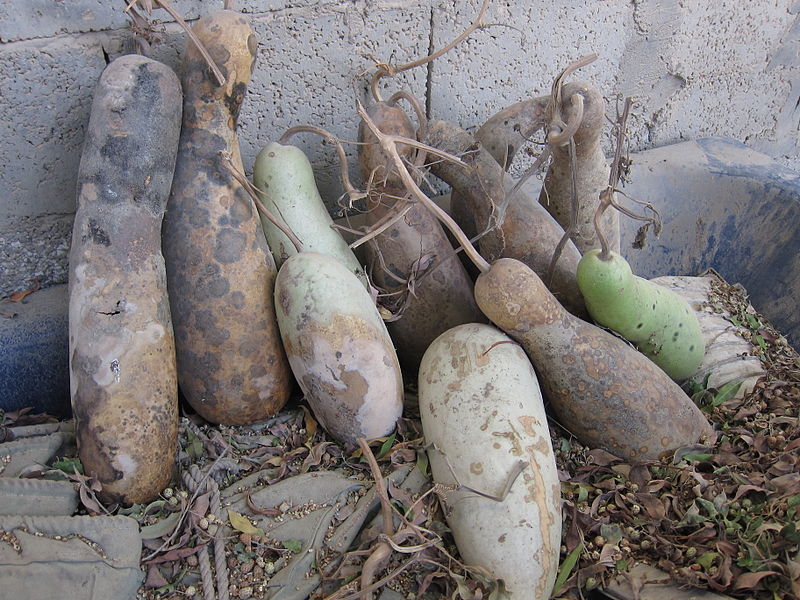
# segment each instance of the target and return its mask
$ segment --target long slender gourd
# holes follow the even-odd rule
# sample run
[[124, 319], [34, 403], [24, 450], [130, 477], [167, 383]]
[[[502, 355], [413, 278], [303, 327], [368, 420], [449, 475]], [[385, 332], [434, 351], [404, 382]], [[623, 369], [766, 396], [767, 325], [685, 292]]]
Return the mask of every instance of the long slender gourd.
[[585, 444], [602, 448], [628, 461], [656, 460], [664, 452], [693, 443], [711, 431], [707, 420], [681, 388], [650, 360], [615, 336], [568, 313], [556, 300], [532, 270], [515, 259], [502, 258], [496, 261], [476, 280], [475, 295], [479, 306], [492, 321], [523, 346], [537, 370], [546, 396], [562, 424]]
[[[582, 254], [592, 249], [600, 247], [594, 224], [594, 216], [599, 203], [600, 192], [607, 187], [610, 168], [601, 146], [601, 136], [606, 117], [604, 100], [597, 87], [585, 82], [571, 82], [563, 86], [562, 93], [564, 100], [561, 110], [563, 119], [568, 122], [576, 118], [576, 106], [570, 100], [576, 95], [580, 95], [583, 101], [583, 115], [579, 125], [572, 138], [575, 145], [575, 189], [578, 206], [576, 228], [571, 237], [577, 248]], [[538, 200], [564, 229], [569, 228], [572, 215], [573, 181], [572, 177], [573, 167], [568, 143], [549, 143], [552, 159]], [[620, 244], [619, 213], [615, 210], [606, 210], [600, 221], [603, 234], [610, 248], [619, 254]]]
[[[515, 258], [530, 266], [541, 278], [546, 276], [555, 248], [564, 234], [563, 229], [536, 200], [527, 196], [523, 188], [513, 198], [507, 199], [507, 195], [514, 183], [489, 153], [476, 143], [472, 135], [447, 122], [437, 121], [430, 124], [423, 141], [439, 149], [464, 158], [473, 168], [468, 170], [447, 161], [434, 161], [430, 170], [458, 191], [470, 207], [478, 232], [487, 232], [478, 241], [480, 252], [490, 261], [503, 257]], [[551, 291], [573, 314], [586, 315], [586, 310], [575, 277], [580, 254], [572, 242], [568, 240], [554, 269]]]
[[585, 299], [589, 312], [595, 322], [614, 331], [635, 345], [646, 356], [661, 368], [673, 379], [682, 380], [692, 376], [703, 360], [705, 347], [702, 333], [697, 317], [687, 301], [669, 289], [634, 275], [627, 261], [617, 253], [611, 251], [606, 259], [599, 250], [591, 250], [584, 255], [578, 266], [578, 282]]
[[179, 384], [187, 400], [202, 417], [214, 423], [245, 424], [270, 417], [283, 407], [291, 391], [292, 378], [279, 335], [273, 301], [275, 268], [255, 206], [223, 164], [227, 154], [238, 169], [242, 168], [235, 126], [256, 56], [257, 41], [245, 16], [232, 11], [221, 11], [201, 18], [192, 28], [226, 77], [225, 85], [219, 85], [193, 44], [188, 44], [184, 62], [184, 117], [175, 176], [163, 233], [170, 299], [175, 323]]
[[[305, 153], [299, 148], [293, 145], [271, 142], [260, 151], [254, 164], [253, 177], [255, 186], [260, 190], [259, 197], [275, 218], [281, 220], [301, 241], [305, 250], [327, 254], [337, 259], [360, 279], [367, 289], [369, 284], [363, 268], [353, 252], [339, 233], [332, 227], [333, 221], [324, 204], [317, 188], [312, 167]], [[262, 214], [261, 222], [275, 262], [278, 268], [291, 256], [298, 252], [287, 236]]]
[[[545, 126], [547, 105], [549, 101], [549, 95], [520, 101], [503, 109], [485, 121], [474, 134], [476, 141], [507, 171], [518, 152], [535, 132]], [[458, 226], [471, 238], [477, 234], [473, 218], [466, 200], [457, 189], [452, 189], [450, 196], [450, 212]]]
[[507, 107], [486, 120], [482, 126], [475, 132], [475, 138], [506, 171], [508, 169], [517, 153], [534, 133], [546, 125], [546, 110], [550, 97], [548, 96], [536, 97], [521, 101]]
[[[485, 320], [474, 301], [471, 280], [438, 220], [426, 207], [415, 202], [407, 212], [366, 246], [366, 253], [372, 266], [372, 275], [379, 286], [386, 290], [395, 290], [401, 287], [401, 282], [414, 278], [412, 291], [405, 295], [405, 305], [400, 318], [388, 323], [388, 329], [397, 348], [401, 364], [410, 371], [416, 371], [426, 349], [438, 335], [459, 324]], [[392, 166], [375, 142], [375, 137], [362, 123], [360, 130], [359, 162], [363, 180], [373, 182], [369, 190], [367, 221], [373, 227], [393, 213], [400, 206], [407, 192]], [[416, 133], [407, 115], [400, 107], [377, 101], [368, 109], [368, 113], [379, 129], [385, 133], [414, 138]], [[411, 149], [404, 145], [401, 150], [409, 155]]]
[[178, 427], [178, 400], [174, 342], [161, 244], [161, 226], [173, 176], [181, 120], [181, 90], [177, 76], [165, 65], [138, 55], [123, 56], [108, 64], [96, 88], [78, 174], [78, 195], [69, 265], [69, 354], [71, 394], [79, 456], [85, 472], [101, 482], [103, 499], [127, 504], [149, 502], [168, 485], [174, 470]]

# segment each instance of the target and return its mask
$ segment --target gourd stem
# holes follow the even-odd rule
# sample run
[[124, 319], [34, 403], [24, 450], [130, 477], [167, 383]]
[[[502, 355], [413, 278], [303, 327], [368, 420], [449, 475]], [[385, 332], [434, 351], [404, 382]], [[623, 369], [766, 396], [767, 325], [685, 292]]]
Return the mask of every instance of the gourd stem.
[[597, 258], [606, 262], [612, 258], [609, 245], [603, 233], [601, 223], [601, 219], [603, 214], [609, 205], [611, 205], [614, 191], [612, 187], [609, 186], [600, 193], [600, 202], [594, 214], [594, 226], [597, 238], [601, 246], [601, 251]]
[[346, 153], [340, 140], [326, 130], [322, 128], [310, 125], [301, 125], [288, 128], [277, 142], [285, 146], [291, 137], [298, 133], [311, 133], [321, 137], [330, 143], [335, 145], [340, 165], [340, 178], [346, 194], [351, 199], [351, 205], [354, 200], [364, 196], [363, 194], [352, 185], [349, 176], [349, 168]]
[[[566, 124], [559, 120], [551, 125], [551, 130], [547, 136], [547, 144], [554, 146], [563, 146], [570, 142], [579, 128], [583, 119], [584, 111], [584, 100], [582, 94], [576, 93], [570, 99], [575, 111], [570, 120]], [[561, 130], [557, 132], [553, 130], [557, 128]]]

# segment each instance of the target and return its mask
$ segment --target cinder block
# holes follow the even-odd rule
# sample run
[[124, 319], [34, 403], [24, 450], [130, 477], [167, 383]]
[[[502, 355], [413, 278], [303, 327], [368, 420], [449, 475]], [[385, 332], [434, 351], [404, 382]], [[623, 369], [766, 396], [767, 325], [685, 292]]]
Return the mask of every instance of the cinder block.
[[0, 219], [0, 298], [6, 297], [15, 292], [31, 289], [34, 280], [44, 287], [67, 282], [67, 266], [73, 219], [73, 213], [55, 215], [45, 214], [7, 219]]
[[[110, 30], [128, 27], [129, 20], [124, 11], [125, 7], [121, 2], [111, 2], [107, 0], [75, 0], [65, 1], [43, 0], [4, 0], [0, 5], [0, 42], [4, 42], [46, 38], [59, 35]], [[173, 0], [173, 6], [186, 19], [196, 18], [204, 3], [200, 0]], [[171, 17], [164, 10], [154, 10], [152, 18], [164, 22], [172, 22]]]
[[118, 34], [87, 34], [77, 37], [66, 37], [40, 41], [19, 42], [0, 47], [0, 73], [4, 74], [0, 99], [0, 156], [5, 156], [0, 183], [0, 297], [29, 287], [28, 280], [37, 279], [45, 286], [66, 281], [66, 261], [75, 203], [75, 181], [94, 87], [105, 65], [104, 47], [111, 53], [122, 47], [125, 37]]
[[[240, 139], [244, 164], [250, 169], [259, 150], [270, 141], [275, 141], [289, 126], [308, 124], [323, 127], [344, 140], [357, 139], [358, 119], [355, 106], [356, 97], [364, 102], [367, 98], [363, 73], [375, 64], [366, 55], [401, 64], [427, 54], [429, 42], [430, 10], [426, 3], [411, 3], [401, 8], [381, 8], [382, 3], [365, 3], [363, 7], [345, 6], [289, 9], [278, 13], [254, 17], [254, 26], [259, 42], [259, 51], [254, 75], [240, 117]], [[326, 204], [335, 214], [337, 197], [343, 192], [338, 180], [338, 162], [333, 148], [323, 144], [317, 136], [302, 133], [291, 141], [307, 153], [317, 175], [317, 182]], [[387, 96], [401, 88], [409, 89], [424, 102], [426, 71], [424, 67], [410, 71], [387, 83]], [[355, 168], [356, 146], [346, 144], [354, 183], [361, 184]]]
[[112, 38], [105, 34], [88, 34], [83, 36], [17, 43], [0, 48], [0, 72], [4, 76], [0, 98], [0, 155], [6, 157], [3, 167], [4, 175], [0, 181], [0, 197], [3, 201], [2, 217], [13, 217], [74, 212], [76, 174], [86, 125], [88, 121], [93, 89], [105, 65], [103, 46], [112, 44]]
[[46, 412], [62, 418], [71, 415], [70, 402], [68, 356], [68, 293], [66, 284], [38, 291], [26, 297], [22, 303], [0, 303], [0, 410], [11, 411], [32, 406], [35, 412]]
[[[125, 12], [125, 5], [121, 2], [110, 2], [106, 0], [72, 0], [68, 1], [44, 0], [4, 0], [0, 5], [0, 42], [4, 43], [23, 40], [40, 39], [61, 35], [122, 29], [129, 26], [129, 19]], [[342, 0], [241, 0], [234, 5], [236, 10], [252, 14], [262, 14], [304, 7], [319, 7], [325, 5], [343, 4]], [[210, 11], [223, 9], [223, 1], [210, 2], [199, 0], [172, 0], [175, 10], [188, 22]], [[156, 7], [148, 18], [157, 26], [163, 23], [174, 23], [172, 17], [164, 10]], [[381, 7], [395, 7], [420, 3], [401, 0], [390, 2], [380, 0], [376, 2], [369, 3]], [[140, 12], [146, 14], [140, 7]]]

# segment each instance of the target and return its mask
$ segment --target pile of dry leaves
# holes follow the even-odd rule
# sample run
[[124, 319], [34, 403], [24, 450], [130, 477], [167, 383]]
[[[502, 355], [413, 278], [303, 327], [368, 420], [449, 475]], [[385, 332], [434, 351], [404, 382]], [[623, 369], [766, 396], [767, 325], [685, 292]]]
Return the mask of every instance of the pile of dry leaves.
[[747, 310], [748, 300], [739, 287], [714, 283], [711, 310], [726, 309], [752, 342], [768, 373], [744, 399], [733, 399], [737, 388], [705, 389], [703, 382], [692, 382], [689, 391], [714, 425], [716, 438], [703, 445], [681, 448], [659, 463], [629, 465], [600, 450], [589, 450], [554, 430], [557, 457], [562, 473], [566, 515], [562, 545], [561, 595], [572, 598], [580, 591], [600, 586], [608, 577], [640, 561], [661, 568], [673, 582], [709, 589], [739, 598], [800, 599], [800, 384], [800, 357], [763, 318]]

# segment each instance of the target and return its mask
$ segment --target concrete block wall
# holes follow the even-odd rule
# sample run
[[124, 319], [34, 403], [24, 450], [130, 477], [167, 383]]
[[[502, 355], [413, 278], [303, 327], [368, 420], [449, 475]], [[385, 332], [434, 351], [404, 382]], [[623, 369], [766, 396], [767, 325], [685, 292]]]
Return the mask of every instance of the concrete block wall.
[[[800, 0], [717, 1], [691, 0], [492, 0], [486, 21], [490, 23], [449, 54], [388, 84], [387, 93], [404, 86], [425, 101], [432, 117], [453, 120], [467, 127], [477, 125], [500, 108], [529, 96], [548, 93], [553, 76], [570, 61], [594, 51], [601, 57], [576, 75], [597, 84], [610, 100], [618, 93], [637, 96], [638, 105], [630, 124], [631, 150], [644, 149], [702, 136], [719, 135], [735, 138], [799, 170], [800, 74]], [[122, 0], [6, 0], [0, 4], [0, 230], [0, 298], [29, 286], [32, 278], [45, 286], [66, 281], [67, 259], [75, 199], [75, 178], [94, 85], [107, 61], [133, 49]], [[357, 126], [354, 99], [367, 97], [362, 73], [371, 66], [369, 55], [400, 65], [446, 43], [467, 26], [480, 6], [480, 0], [238, 0], [237, 7], [251, 15], [260, 43], [256, 71], [240, 119], [242, 153], [248, 169], [259, 149], [290, 126], [303, 123], [323, 126], [344, 139], [355, 139]], [[295, 139], [311, 156], [324, 198], [334, 213], [341, 189], [336, 179], [335, 152], [310, 135]], [[162, 41], [151, 54], [178, 70], [185, 37], [163, 10], [153, 14], [163, 22]], [[175, 0], [175, 7], [188, 18], [222, 6], [222, 0]]]

